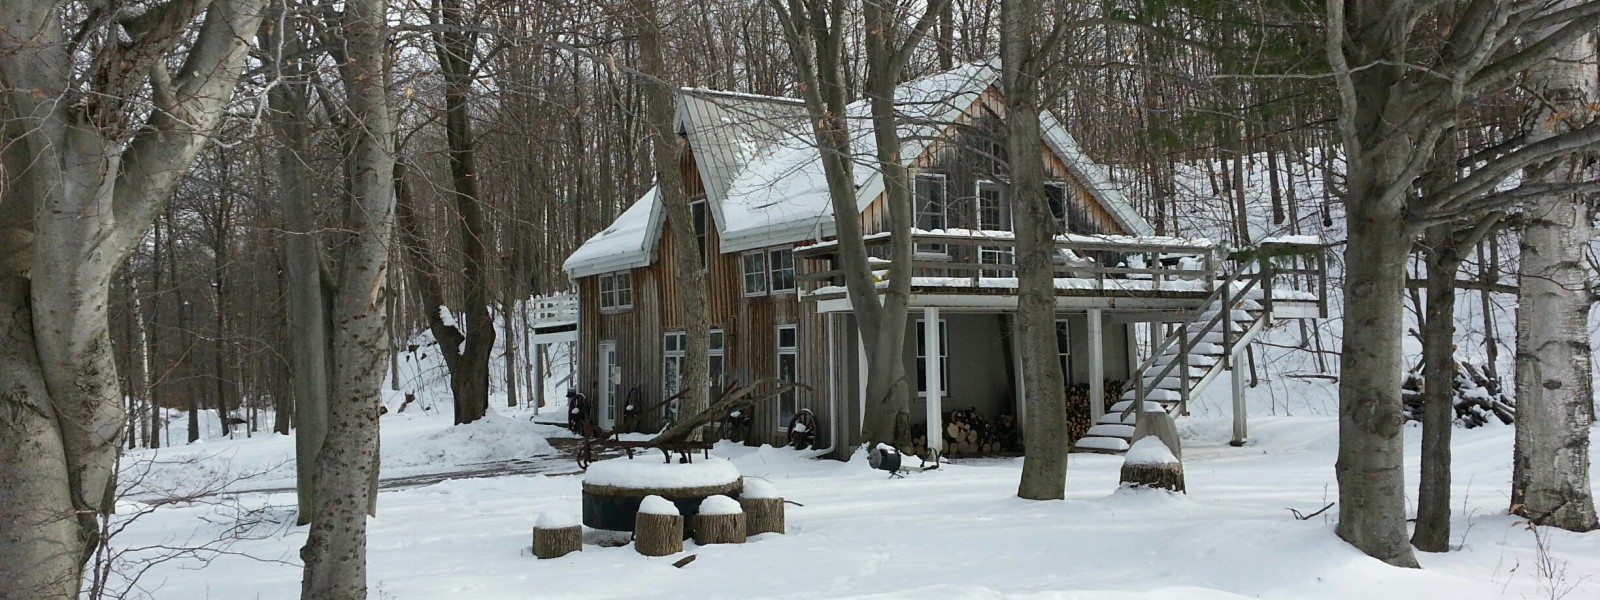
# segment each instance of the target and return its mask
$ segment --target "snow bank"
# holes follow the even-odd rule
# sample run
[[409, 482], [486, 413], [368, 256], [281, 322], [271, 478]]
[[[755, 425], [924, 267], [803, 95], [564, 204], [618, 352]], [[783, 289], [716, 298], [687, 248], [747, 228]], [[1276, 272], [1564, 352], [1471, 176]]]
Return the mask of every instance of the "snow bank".
[[1162, 465], [1178, 463], [1178, 460], [1165, 443], [1156, 436], [1150, 435], [1137, 440], [1128, 451], [1125, 458], [1125, 464], [1136, 465]]
[[550, 509], [541, 513], [535, 526], [539, 529], [558, 529], [574, 527], [581, 525], [580, 520], [567, 511], [556, 509]]
[[[384, 470], [443, 464], [468, 464], [555, 454], [555, 450], [536, 430], [538, 426], [529, 421], [492, 414], [470, 424], [443, 428], [400, 443], [384, 443], [381, 449]], [[385, 421], [382, 426], [388, 427], [391, 422]]]
[[648, 488], [682, 488], [716, 486], [738, 481], [740, 477], [739, 470], [730, 462], [720, 457], [713, 456], [706, 458], [698, 458], [691, 464], [666, 463], [649, 457], [634, 459], [623, 457], [597, 462], [590, 466], [583, 478], [585, 484], [635, 489]]
[[712, 516], [738, 514], [743, 512], [740, 504], [735, 500], [728, 496], [722, 495], [715, 495], [706, 498], [700, 505], [697, 513], [701, 515]]
[[768, 481], [760, 479], [745, 478], [741, 495], [742, 498], [758, 499], [781, 499], [782, 497], [775, 485]]
[[638, 510], [640, 514], [663, 515], [680, 515], [681, 513], [676, 504], [658, 495], [650, 495], [643, 499]]

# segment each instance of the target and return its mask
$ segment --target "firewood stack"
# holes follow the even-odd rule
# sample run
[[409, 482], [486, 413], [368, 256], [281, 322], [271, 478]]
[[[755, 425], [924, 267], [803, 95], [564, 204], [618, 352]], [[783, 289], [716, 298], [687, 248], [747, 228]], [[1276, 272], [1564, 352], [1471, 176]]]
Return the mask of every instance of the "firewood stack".
[[[1068, 444], [1074, 443], [1086, 434], [1089, 428], [1093, 425], [1089, 402], [1089, 386], [1085, 384], [1069, 386], [1066, 390], [1066, 409]], [[1104, 407], [1107, 411], [1118, 400], [1123, 390], [1123, 382], [1107, 380], [1104, 385]]]
[[[956, 409], [944, 414], [942, 432], [945, 456], [966, 456], [991, 455], [1013, 450], [1017, 440], [1015, 417], [1005, 415], [998, 419], [990, 419], [972, 409]], [[926, 435], [919, 433], [914, 439], [909, 453], [924, 456], [927, 448]]]

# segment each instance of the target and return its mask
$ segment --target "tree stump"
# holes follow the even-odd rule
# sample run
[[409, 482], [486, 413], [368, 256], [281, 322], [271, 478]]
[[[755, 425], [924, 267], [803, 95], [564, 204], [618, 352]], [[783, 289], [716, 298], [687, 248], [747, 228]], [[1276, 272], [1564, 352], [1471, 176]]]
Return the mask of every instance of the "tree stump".
[[694, 538], [697, 544], [703, 545], [725, 543], [744, 543], [746, 536], [746, 518], [739, 502], [727, 496], [712, 496], [705, 499], [700, 505], [698, 514], [694, 518]]
[[540, 517], [533, 531], [532, 549], [535, 556], [540, 559], [558, 558], [572, 552], [582, 551], [582, 527], [577, 519], [568, 514], [556, 511], [546, 511]]
[[1185, 493], [1185, 487], [1182, 464], [1168, 447], [1158, 436], [1150, 435], [1137, 440], [1128, 451], [1120, 473], [1120, 480], [1123, 485], [1135, 488], [1153, 488]]
[[785, 503], [774, 486], [767, 481], [746, 479], [744, 483], [744, 490], [738, 502], [746, 517], [746, 532], [747, 536], [770, 532], [781, 534], [785, 534]]
[[646, 556], [666, 556], [683, 551], [684, 520], [676, 504], [660, 496], [652, 495], [643, 499], [636, 517], [634, 532], [634, 544], [637, 552]]

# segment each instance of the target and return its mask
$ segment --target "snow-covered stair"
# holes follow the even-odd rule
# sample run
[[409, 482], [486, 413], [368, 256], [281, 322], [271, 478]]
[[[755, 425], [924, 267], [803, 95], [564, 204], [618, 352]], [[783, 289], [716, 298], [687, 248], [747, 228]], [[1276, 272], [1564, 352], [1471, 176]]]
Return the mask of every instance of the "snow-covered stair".
[[[1160, 346], [1159, 354], [1145, 363], [1122, 396], [1073, 446], [1075, 452], [1122, 454], [1129, 448], [1136, 420], [1132, 407], [1142, 395], [1144, 402], [1143, 410], [1149, 412], [1160, 411], [1175, 415], [1182, 412], [1184, 399], [1197, 393], [1228, 368], [1225, 357], [1241, 346], [1249, 343], [1265, 324], [1268, 316], [1256, 301], [1231, 297], [1228, 301], [1217, 300], [1198, 310], [1181, 326], [1173, 330]], [[1224, 305], [1232, 305], [1225, 318], [1217, 318]]]

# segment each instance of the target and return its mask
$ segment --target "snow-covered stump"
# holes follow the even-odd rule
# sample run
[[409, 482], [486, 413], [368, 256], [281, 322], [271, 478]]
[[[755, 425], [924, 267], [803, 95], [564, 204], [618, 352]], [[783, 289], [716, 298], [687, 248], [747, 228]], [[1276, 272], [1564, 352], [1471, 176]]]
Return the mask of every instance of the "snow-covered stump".
[[785, 534], [785, 503], [775, 486], [769, 482], [761, 480], [746, 480], [739, 503], [745, 515], [747, 536], [770, 532], [781, 534]]
[[532, 538], [532, 547], [534, 555], [540, 559], [558, 558], [569, 553], [582, 550], [583, 530], [578, 520], [566, 512], [550, 510], [542, 513], [534, 528]]
[[582, 487], [583, 503], [583, 524], [598, 530], [633, 532], [641, 503], [648, 496], [660, 496], [676, 505], [686, 520], [686, 536], [693, 534], [694, 520], [702, 501], [709, 497], [724, 496], [738, 497], [742, 491], [742, 481], [737, 469], [728, 461], [718, 457], [697, 457], [692, 464], [666, 463], [649, 453], [633, 459], [624, 457], [593, 463], [585, 473]]
[[677, 505], [661, 496], [652, 495], [642, 499], [636, 518], [634, 530], [635, 538], [634, 543], [636, 551], [640, 554], [655, 557], [675, 554], [683, 550], [684, 528], [684, 518], [681, 514]]
[[1120, 474], [1121, 485], [1135, 488], [1153, 488], [1185, 493], [1185, 487], [1182, 463], [1158, 436], [1152, 435], [1137, 439], [1127, 453]]
[[694, 538], [697, 544], [703, 545], [714, 544], [737, 544], [744, 543], [746, 538], [746, 517], [739, 502], [727, 496], [712, 496], [707, 498], [700, 504], [698, 514], [694, 516]]

